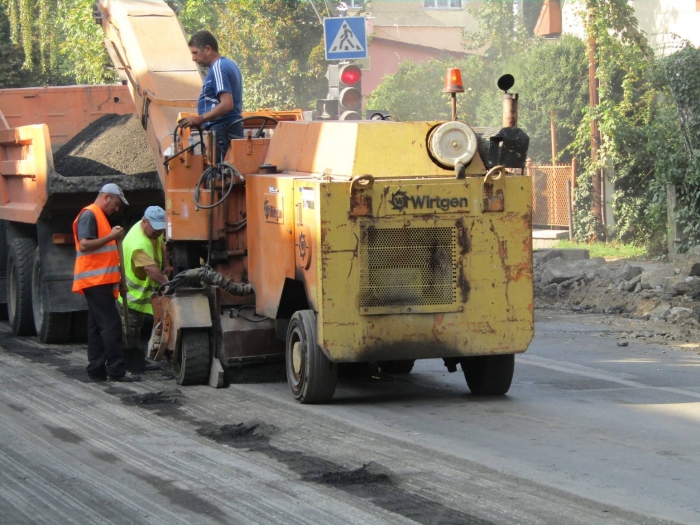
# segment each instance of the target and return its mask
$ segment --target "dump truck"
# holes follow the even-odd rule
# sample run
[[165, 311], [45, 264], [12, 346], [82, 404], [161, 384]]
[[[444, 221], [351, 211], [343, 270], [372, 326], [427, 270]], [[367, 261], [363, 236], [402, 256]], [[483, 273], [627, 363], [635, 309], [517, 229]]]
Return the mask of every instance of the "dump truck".
[[[84, 158], [82, 163], [64, 163], [70, 170], [61, 174], [55, 169], [54, 158], [78, 135], [101, 118], [113, 116], [122, 123], [133, 118], [135, 108], [126, 86], [70, 86], [0, 90], [0, 149], [2, 156], [0, 167], [0, 303], [15, 335], [30, 335], [36, 332], [43, 343], [59, 343], [85, 333], [87, 305], [83, 296], [72, 292], [75, 246], [71, 226], [80, 209], [94, 200], [99, 189], [108, 181], [121, 185], [132, 207], [112, 218], [115, 224], [133, 223], [147, 206], [163, 202], [162, 188], [150, 153], [144, 168], [137, 173], [126, 174], [117, 169], [107, 169], [105, 164]], [[121, 146], [120, 158], [128, 163], [135, 155], [133, 143], [145, 147], [145, 134], [137, 127], [135, 131], [142, 136], [130, 137], [132, 143]]]
[[153, 294], [154, 327], [148, 347], [152, 359], [170, 355], [178, 384], [223, 385], [223, 370], [276, 359], [284, 360], [291, 394], [301, 403], [322, 403], [333, 399], [339, 367], [354, 363], [377, 363], [384, 374], [410, 373], [416, 359], [441, 358], [451, 373], [461, 367], [472, 394], [503, 395], [511, 388], [515, 354], [526, 351], [533, 335], [531, 180], [523, 174], [529, 138], [517, 125], [517, 95], [507, 93], [513, 82], [504, 82], [504, 123], [495, 128], [474, 128], [456, 118], [456, 98], [451, 119], [428, 122], [365, 121], [317, 121], [300, 111], [258, 113], [244, 116], [245, 138], [233, 140], [223, 162], [214, 162], [215, 137], [198, 130], [182, 129], [177, 122], [194, 111], [203, 76], [191, 60], [184, 31], [172, 9], [165, 2], [97, 0], [94, 15], [104, 32], [107, 50], [129, 92], [155, 162], [166, 211], [166, 237], [175, 265], [187, 268]]

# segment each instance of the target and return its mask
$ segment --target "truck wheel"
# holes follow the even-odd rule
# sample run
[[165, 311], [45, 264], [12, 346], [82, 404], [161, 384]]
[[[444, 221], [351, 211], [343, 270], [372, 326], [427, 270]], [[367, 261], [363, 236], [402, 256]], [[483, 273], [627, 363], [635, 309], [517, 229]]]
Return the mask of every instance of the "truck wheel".
[[44, 283], [42, 277], [39, 249], [37, 248], [35, 252], [32, 275], [32, 302], [33, 316], [36, 332], [41, 342], [49, 344], [62, 343], [68, 340], [70, 336], [71, 322], [71, 313], [52, 313], [49, 309], [49, 304], [43, 303], [46, 296], [43, 292]]
[[501, 355], [479, 356], [463, 358], [461, 364], [469, 389], [475, 395], [503, 395], [507, 393], [510, 387], [514, 370], [514, 354], [505, 354]]
[[397, 375], [402, 374], [407, 374], [411, 372], [414, 366], [415, 360], [396, 360], [392, 361], [380, 361], [379, 366], [383, 374], [393, 374]]
[[7, 263], [7, 306], [9, 322], [15, 335], [34, 335], [34, 324], [32, 308], [32, 271], [35, 251], [37, 246], [33, 239], [25, 238], [15, 238], [9, 244]]
[[211, 357], [210, 340], [208, 331], [189, 329], [181, 330], [181, 338], [179, 349], [174, 352], [173, 359], [173, 368], [177, 385], [191, 385], [208, 383], [211, 365]]
[[338, 365], [328, 360], [316, 343], [316, 316], [312, 310], [302, 310], [296, 312], [292, 317], [288, 327], [286, 339], [286, 366], [288, 382], [293, 395], [297, 401], [304, 404], [323, 403], [332, 399], [336, 387], [338, 372]]
[[[5, 281], [5, 287], [7, 283], [6, 279], [7, 275], [6, 268], [7, 259], [7, 255], [6, 251], [8, 247], [7, 240], [7, 221], [0, 221], [0, 279]], [[8, 318], [7, 306], [6, 301], [7, 293], [4, 293], [5, 297], [0, 298], [0, 320], [7, 320]]]

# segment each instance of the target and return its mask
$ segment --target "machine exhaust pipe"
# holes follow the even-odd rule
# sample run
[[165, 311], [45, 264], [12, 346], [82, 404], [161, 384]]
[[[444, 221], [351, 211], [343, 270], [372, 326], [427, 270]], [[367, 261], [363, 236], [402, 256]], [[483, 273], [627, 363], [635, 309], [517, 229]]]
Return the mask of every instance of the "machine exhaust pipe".
[[498, 87], [504, 92], [503, 99], [503, 117], [502, 128], [513, 128], [517, 127], [518, 113], [518, 94], [507, 93], [513, 86], [515, 82], [514, 76], [507, 74], [500, 77], [497, 83]]
[[518, 94], [503, 93], [503, 122], [502, 126], [505, 128], [513, 128], [517, 127], [518, 113]]

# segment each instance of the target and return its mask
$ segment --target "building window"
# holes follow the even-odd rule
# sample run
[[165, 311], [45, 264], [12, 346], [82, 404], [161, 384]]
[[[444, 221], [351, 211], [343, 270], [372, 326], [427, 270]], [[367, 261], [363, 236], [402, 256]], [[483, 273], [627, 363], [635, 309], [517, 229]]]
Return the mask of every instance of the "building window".
[[424, 0], [424, 8], [433, 9], [463, 9], [463, 0]]
[[365, 0], [346, 0], [346, 4], [349, 9], [360, 9], [363, 7], [364, 1]]

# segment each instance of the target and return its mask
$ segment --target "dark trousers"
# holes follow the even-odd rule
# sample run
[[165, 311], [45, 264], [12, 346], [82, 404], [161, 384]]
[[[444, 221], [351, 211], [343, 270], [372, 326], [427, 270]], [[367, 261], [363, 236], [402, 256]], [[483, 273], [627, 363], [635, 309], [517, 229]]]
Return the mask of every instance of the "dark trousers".
[[122, 324], [113, 294], [113, 285], [106, 284], [83, 289], [88, 305], [88, 361], [87, 372], [91, 375], [102, 375], [106, 374], [111, 377], [122, 377], [126, 372], [125, 355], [122, 336]]
[[226, 134], [225, 127], [217, 127], [209, 129], [209, 133], [216, 133], [216, 160], [217, 164], [222, 162], [230, 146], [230, 141], [239, 138], [243, 138], [243, 127], [241, 123], [229, 129], [228, 134]]

